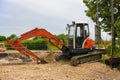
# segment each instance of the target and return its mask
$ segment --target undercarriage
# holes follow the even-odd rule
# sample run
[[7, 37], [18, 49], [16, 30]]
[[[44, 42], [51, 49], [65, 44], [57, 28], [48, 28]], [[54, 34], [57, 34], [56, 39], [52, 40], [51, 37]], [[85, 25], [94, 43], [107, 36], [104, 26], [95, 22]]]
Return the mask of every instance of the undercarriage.
[[95, 50], [91, 52], [89, 52], [86, 54], [78, 55], [71, 58], [71, 65], [76, 66], [79, 64], [92, 62], [101, 61], [102, 57], [102, 54], [105, 54], [105, 50], [102, 50], [98, 49], [100, 50]]

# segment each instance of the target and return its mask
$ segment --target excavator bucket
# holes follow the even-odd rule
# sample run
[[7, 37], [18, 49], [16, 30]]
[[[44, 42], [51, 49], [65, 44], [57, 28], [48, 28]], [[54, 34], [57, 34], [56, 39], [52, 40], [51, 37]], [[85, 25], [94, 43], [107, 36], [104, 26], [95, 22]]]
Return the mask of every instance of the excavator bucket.
[[50, 52], [45, 58], [44, 56], [44, 61], [46, 61], [48, 63], [52, 63], [56, 61], [56, 55], [52, 52], [54, 51], [50, 51]]

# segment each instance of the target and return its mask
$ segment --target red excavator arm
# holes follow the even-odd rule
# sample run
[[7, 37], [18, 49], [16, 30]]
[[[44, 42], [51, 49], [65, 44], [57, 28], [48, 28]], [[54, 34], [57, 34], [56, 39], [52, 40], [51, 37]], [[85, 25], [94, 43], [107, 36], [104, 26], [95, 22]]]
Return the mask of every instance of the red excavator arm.
[[37, 36], [40, 36], [52, 45], [59, 49], [61, 49], [58, 45], [58, 44], [63, 46], [64, 44], [64, 42], [59, 39], [55, 36], [51, 34], [51, 33], [46, 30], [41, 28], [42, 29], [36, 28], [34, 29], [22, 34], [21, 37], [15, 40], [7, 40], [7, 43], [14, 49], [25, 55], [27, 56], [25, 57], [30, 57], [30, 56], [36, 59], [38, 64], [39, 62], [40, 64], [40, 58], [28, 49], [21, 44], [20, 42], [27, 39]]

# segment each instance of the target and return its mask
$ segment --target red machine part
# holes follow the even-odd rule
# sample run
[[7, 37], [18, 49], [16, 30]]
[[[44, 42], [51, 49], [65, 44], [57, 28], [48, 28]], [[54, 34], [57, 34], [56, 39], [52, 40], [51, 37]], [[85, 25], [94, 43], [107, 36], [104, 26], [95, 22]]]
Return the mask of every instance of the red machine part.
[[85, 39], [83, 43], [82, 48], [91, 48], [95, 45], [94, 41], [90, 38], [89, 37]]
[[[40, 63], [41, 62], [39, 57], [34, 53], [32, 52], [21, 44], [20, 42], [27, 39], [37, 36], [40, 36], [44, 39], [48, 41], [46, 42], [48, 42], [52, 45], [59, 49], [60, 51], [61, 48], [57, 45], [59, 44], [60, 45], [64, 45], [63, 41], [62, 41], [56, 37], [46, 30], [44, 29], [34, 28], [36, 29], [34, 29], [22, 34], [21, 37], [15, 40], [8, 40], [7, 43], [14, 49], [27, 56], [27, 57], [31, 57], [30, 56], [36, 59], [37, 63]], [[56, 41], [57, 44], [55, 44]]]

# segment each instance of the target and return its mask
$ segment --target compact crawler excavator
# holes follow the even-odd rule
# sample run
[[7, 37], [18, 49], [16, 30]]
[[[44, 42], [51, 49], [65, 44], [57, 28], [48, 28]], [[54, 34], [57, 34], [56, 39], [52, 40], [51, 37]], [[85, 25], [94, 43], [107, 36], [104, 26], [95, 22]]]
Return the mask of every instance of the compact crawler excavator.
[[63, 54], [62, 56], [66, 57], [70, 59], [71, 59], [71, 64], [75, 66], [79, 64], [94, 61], [100, 61], [102, 57], [102, 54], [106, 53], [106, 50], [104, 49], [96, 49], [95, 47], [95, 43], [89, 36], [89, 25], [86, 23], [77, 23], [73, 22], [70, 26], [69, 24], [67, 25], [68, 31], [68, 43], [67, 47], [62, 46], [64, 47], [62, 49]]
[[73, 22], [70, 26], [68, 23], [67, 27], [68, 33], [68, 43], [66, 46], [63, 41], [59, 39], [55, 36], [46, 30], [41, 28], [36, 28], [25, 33], [20, 36], [22, 37], [15, 39], [17, 40], [9, 40], [7, 41], [10, 46], [16, 50], [17, 50], [21, 53], [29, 57], [30, 56], [36, 59], [37, 63], [41, 63], [41, 59], [35, 54], [21, 44], [20, 42], [27, 39], [32, 38], [30, 37], [40, 36], [52, 45], [56, 47], [57, 48], [62, 51], [62, 55], [59, 56], [59, 59], [66, 58], [64, 59], [69, 59], [71, 60], [71, 64], [75, 66], [77, 66], [79, 64], [93, 61], [97, 61], [101, 60], [102, 54], [106, 52], [105, 51], [104, 49], [95, 49], [95, 44], [93, 40], [89, 37], [89, 27], [87, 23], [77, 23]]

